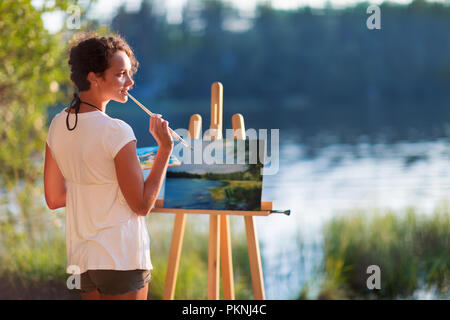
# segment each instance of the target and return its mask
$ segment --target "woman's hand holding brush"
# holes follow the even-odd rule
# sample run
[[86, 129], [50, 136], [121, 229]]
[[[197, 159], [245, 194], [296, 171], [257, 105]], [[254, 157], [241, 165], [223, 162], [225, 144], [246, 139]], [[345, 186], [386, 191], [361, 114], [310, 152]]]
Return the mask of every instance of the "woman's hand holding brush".
[[169, 126], [168, 121], [164, 120], [160, 114], [153, 114], [150, 118], [149, 131], [153, 136], [157, 142], [160, 149], [167, 151], [172, 152], [174, 144], [171, 134], [169, 131]]

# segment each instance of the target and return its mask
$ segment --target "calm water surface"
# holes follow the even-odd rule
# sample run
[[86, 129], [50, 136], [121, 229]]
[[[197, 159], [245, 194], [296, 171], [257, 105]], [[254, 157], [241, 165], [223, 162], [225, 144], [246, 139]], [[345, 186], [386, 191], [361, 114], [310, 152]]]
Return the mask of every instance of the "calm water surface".
[[[450, 200], [450, 145], [446, 139], [412, 143], [406, 142], [387, 144], [330, 145], [318, 149], [315, 157], [306, 156], [308, 147], [300, 144], [283, 144], [280, 151], [280, 169], [277, 175], [263, 177], [263, 200], [273, 200], [275, 209], [291, 209], [291, 216], [277, 215], [256, 218], [263, 258], [263, 265], [267, 299], [288, 299], [295, 298], [305, 281], [313, 279], [315, 270], [321, 263], [322, 226], [333, 217], [350, 213], [352, 209], [394, 209], [400, 212], [409, 206], [413, 206], [425, 214], [430, 214], [441, 201]], [[299, 236], [304, 244], [302, 254], [298, 254]]]

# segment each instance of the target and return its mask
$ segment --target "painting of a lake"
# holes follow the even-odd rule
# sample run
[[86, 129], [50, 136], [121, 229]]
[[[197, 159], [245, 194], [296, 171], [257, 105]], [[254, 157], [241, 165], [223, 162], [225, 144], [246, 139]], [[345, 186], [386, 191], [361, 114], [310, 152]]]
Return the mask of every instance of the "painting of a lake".
[[260, 172], [260, 166], [255, 164], [245, 165], [233, 164], [235, 165], [193, 165], [183, 165], [169, 169], [166, 178], [164, 196], [164, 208], [171, 208], [199, 209], [220, 210], [260, 210], [261, 205], [262, 185], [262, 176]]
[[[263, 162], [250, 163], [249, 158], [250, 149], [247, 141], [242, 151], [241, 158], [246, 160], [241, 163], [235, 161], [226, 164], [222, 161], [211, 163], [195, 163], [183, 162], [178, 166], [168, 168], [165, 184], [164, 195], [164, 208], [171, 208], [197, 209], [216, 210], [261, 210], [262, 183], [262, 174]], [[230, 150], [225, 148], [226, 143], [222, 144], [215, 144], [223, 151], [222, 155], [226, 156], [226, 152], [235, 160], [237, 160], [239, 151], [233, 148], [236, 142], [230, 141], [231, 146]], [[210, 141], [203, 141], [201, 147], [205, 150], [209, 150], [214, 143]]]

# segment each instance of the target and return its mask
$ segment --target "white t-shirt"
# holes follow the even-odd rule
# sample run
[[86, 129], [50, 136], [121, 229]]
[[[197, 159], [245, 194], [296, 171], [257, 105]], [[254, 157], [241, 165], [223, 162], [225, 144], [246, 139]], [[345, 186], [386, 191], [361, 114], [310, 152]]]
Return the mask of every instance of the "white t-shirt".
[[[67, 192], [66, 197], [66, 239], [67, 261], [68, 266], [74, 265], [79, 267], [81, 274], [89, 269], [125, 270], [144, 269], [149, 270], [153, 269], [150, 258], [150, 240], [145, 221], [145, 217], [139, 216], [130, 209], [119, 187], [114, 162], [114, 156], [128, 143], [136, 139], [132, 128], [125, 122], [119, 119], [112, 118], [100, 111], [95, 111], [84, 113], [79, 113], [77, 125], [73, 131], [69, 131], [66, 126], [67, 113], [64, 109], [52, 118], [47, 137], [47, 142], [56, 161], [65, 179]], [[73, 127], [75, 123], [75, 114], [69, 114], [69, 128]]]

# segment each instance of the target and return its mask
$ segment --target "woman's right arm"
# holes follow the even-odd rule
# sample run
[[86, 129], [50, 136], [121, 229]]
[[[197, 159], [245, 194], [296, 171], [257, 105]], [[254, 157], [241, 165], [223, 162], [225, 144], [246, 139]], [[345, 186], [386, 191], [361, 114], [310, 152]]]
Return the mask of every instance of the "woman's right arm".
[[168, 165], [170, 155], [173, 149], [173, 141], [168, 130], [168, 122], [163, 120], [160, 115], [155, 115], [150, 118], [150, 132], [155, 138], [159, 146], [151, 171], [146, 180], [144, 181], [140, 164], [137, 156], [136, 141], [131, 141], [120, 150], [114, 159], [117, 177], [120, 188], [129, 207], [138, 215], [146, 216], [152, 209], [159, 193], [164, 180]]

